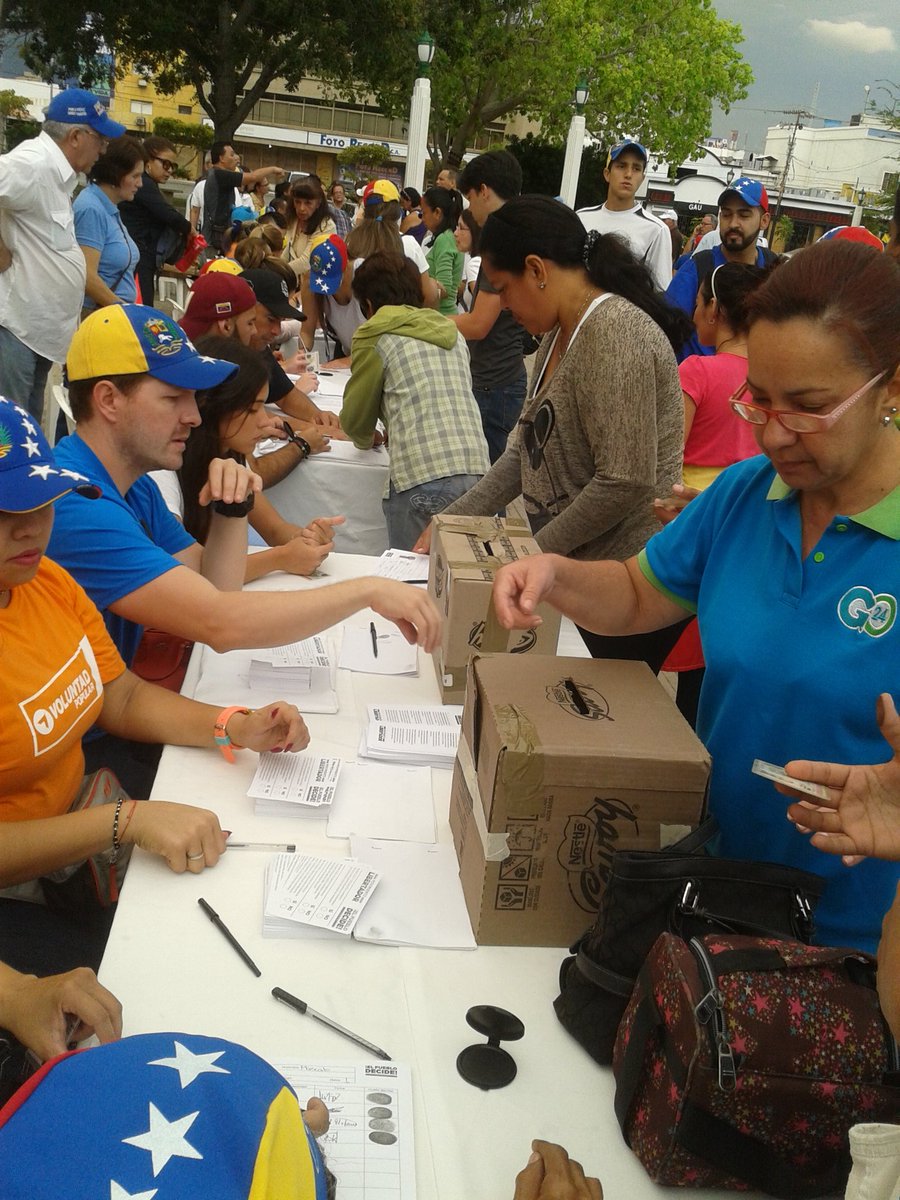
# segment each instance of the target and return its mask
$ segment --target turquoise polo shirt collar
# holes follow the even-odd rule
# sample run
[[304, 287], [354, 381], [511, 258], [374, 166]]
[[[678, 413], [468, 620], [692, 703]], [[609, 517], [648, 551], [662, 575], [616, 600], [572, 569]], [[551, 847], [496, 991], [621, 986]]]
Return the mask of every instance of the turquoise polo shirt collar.
[[[896, 488], [874, 505], [856, 514], [849, 515], [846, 519], [896, 541], [900, 541], [900, 488]], [[779, 501], [792, 498], [797, 494], [776, 473], [765, 498], [770, 501]]]
[[99, 185], [93, 182], [89, 185], [92, 196], [101, 207], [111, 215], [118, 216], [119, 214], [118, 206], [110, 199]]

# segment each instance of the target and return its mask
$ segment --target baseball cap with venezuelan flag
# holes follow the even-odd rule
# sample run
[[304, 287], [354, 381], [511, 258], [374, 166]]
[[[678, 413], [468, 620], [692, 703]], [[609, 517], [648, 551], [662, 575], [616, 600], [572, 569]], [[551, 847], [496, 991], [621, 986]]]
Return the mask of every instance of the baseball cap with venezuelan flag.
[[215, 387], [237, 371], [237, 364], [200, 355], [183, 329], [166, 314], [148, 306], [128, 304], [104, 307], [95, 311], [79, 326], [70, 344], [66, 362], [66, 374], [69, 381], [100, 378], [115, 375], [148, 374], [175, 387], [193, 390]]

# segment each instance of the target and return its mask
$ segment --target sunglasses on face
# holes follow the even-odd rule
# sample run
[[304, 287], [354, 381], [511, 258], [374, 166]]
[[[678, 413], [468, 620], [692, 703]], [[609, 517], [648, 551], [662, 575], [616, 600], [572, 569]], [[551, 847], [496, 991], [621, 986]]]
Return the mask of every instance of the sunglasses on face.
[[164, 170], [170, 173], [176, 169], [177, 163], [171, 160], [157, 156], [153, 156], [154, 160], [160, 163]]
[[523, 427], [523, 441], [532, 469], [537, 471], [541, 467], [544, 457], [544, 449], [555, 426], [555, 412], [552, 405], [549, 401], [543, 401], [531, 420], [521, 420], [520, 423]]
[[745, 381], [729, 400], [729, 404], [738, 417], [754, 425], [765, 426], [772, 417], [789, 431], [802, 434], [811, 434], [823, 432], [832, 427], [849, 409], [883, 378], [886, 372], [881, 372], [865, 384], [839, 405], [830, 413], [822, 415], [809, 412], [794, 412], [773, 410], [754, 403], [745, 397], [749, 396], [749, 384]]

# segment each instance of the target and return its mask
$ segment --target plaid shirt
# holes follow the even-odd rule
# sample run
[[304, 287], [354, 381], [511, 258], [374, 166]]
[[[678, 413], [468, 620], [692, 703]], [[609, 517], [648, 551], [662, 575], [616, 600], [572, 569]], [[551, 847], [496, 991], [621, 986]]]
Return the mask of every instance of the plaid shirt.
[[335, 223], [337, 235], [345, 241], [352, 228], [352, 219], [344, 210], [332, 204], [328, 204], [328, 210]]
[[386, 305], [356, 331], [352, 348], [352, 374], [345, 391], [341, 419], [343, 428], [360, 448], [370, 446], [377, 419], [381, 418], [389, 434], [390, 478], [396, 490], [402, 492], [423, 483], [460, 474], [483, 475], [490, 467], [480, 415], [472, 390], [466, 343], [453, 324], [432, 310]]

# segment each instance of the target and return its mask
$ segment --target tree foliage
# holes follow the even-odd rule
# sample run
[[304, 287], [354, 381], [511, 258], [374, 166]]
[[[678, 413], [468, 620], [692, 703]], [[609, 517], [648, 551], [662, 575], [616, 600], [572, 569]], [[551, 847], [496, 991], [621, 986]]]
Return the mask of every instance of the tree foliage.
[[104, 51], [114, 52], [117, 73], [135, 65], [152, 69], [157, 90], [168, 95], [187, 85], [194, 89], [201, 106], [214, 123], [215, 138], [230, 139], [274, 81], [280, 80], [290, 92], [304, 79], [311, 76], [333, 81], [336, 86], [352, 88], [357, 77], [357, 55], [361, 46], [367, 47], [366, 61], [374, 62], [367, 48], [375, 41], [383, 47], [382, 63], [390, 61], [405, 32], [411, 37], [416, 17], [401, 0], [330, 0], [327, 6], [301, 0], [195, 0], [187, 11], [179, 0], [92, 0], [86, 7], [52, 0], [7, 0], [4, 16], [6, 28], [25, 35], [23, 54], [27, 63], [44, 77], [72, 75], [88, 86], [109, 74]]
[[[507, 148], [519, 161], [523, 174], [522, 192], [530, 194], [558, 195], [562, 177], [565, 155], [565, 146], [553, 143], [529, 133], [525, 138], [511, 137]], [[599, 204], [605, 201], [608, 188], [603, 175], [607, 152], [606, 147], [590, 146], [583, 153], [575, 203], [576, 208]]]
[[[526, 7], [517, 0], [455, 0], [455, 4], [429, 7], [426, 24], [437, 45], [431, 71], [433, 96], [430, 154], [435, 161], [459, 164], [468, 144], [485, 125], [517, 111], [542, 122], [542, 135], [561, 140], [568, 125], [575, 84], [583, 75], [591, 86], [586, 113], [588, 130], [607, 145], [625, 133], [638, 137], [671, 159], [679, 162], [709, 130], [714, 102], [725, 108], [746, 96], [753, 74], [740, 55], [741, 28], [718, 17], [710, 0], [535, 0]], [[391, 62], [386, 64], [377, 91], [381, 104], [396, 115], [408, 106], [408, 76], [390, 77]]]

